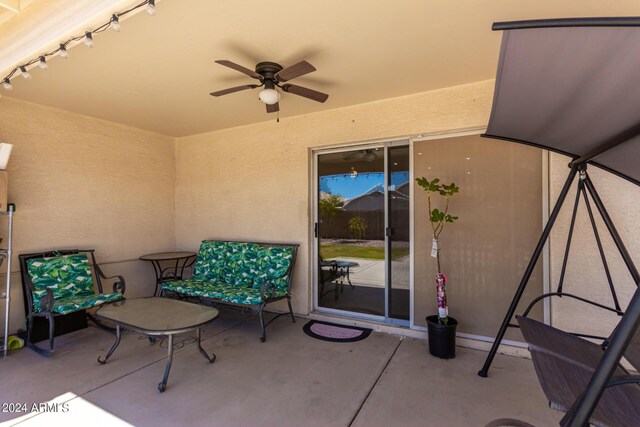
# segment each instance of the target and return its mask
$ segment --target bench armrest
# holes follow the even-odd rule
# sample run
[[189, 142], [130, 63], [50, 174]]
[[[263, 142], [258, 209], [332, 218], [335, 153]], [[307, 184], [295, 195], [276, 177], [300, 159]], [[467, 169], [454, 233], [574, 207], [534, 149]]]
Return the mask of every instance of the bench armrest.
[[113, 292], [119, 292], [124, 295], [126, 289], [126, 285], [125, 280], [122, 275], [115, 275], [117, 276], [108, 277], [104, 277], [104, 279], [112, 279], [117, 278], [118, 280], [113, 283]]
[[[110, 276], [106, 276], [98, 266], [96, 270], [100, 277], [100, 278], [104, 280], [117, 279], [112, 286], [113, 292], [119, 292], [122, 294], [124, 294], [126, 287], [125, 279], [120, 275]], [[100, 288], [99, 291], [101, 293], [104, 291]]]
[[50, 312], [53, 310], [55, 301], [54, 300], [54, 295], [51, 289], [49, 288], [45, 288], [46, 293], [47, 294], [40, 298], [40, 308], [42, 312]]
[[267, 279], [260, 284], [260, 294], [261, 298], [263, 301], [267, 300], [267, 299], [275, 296], [275, 292], [277, 289], [274, 285], [272, 281], [269, 279]]

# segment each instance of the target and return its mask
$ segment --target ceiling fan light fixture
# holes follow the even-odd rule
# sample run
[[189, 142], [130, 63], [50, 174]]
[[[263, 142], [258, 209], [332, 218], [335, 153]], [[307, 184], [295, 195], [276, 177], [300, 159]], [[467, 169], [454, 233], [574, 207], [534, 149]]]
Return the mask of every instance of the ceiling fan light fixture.
[[259, 94], [259, 99], [263, 102], [268, 105], [273, 105], [279, 102], [280, 98], [280, 94], [277, 90], [270, 88], [266, 88], [268, 89], [263, 89]]

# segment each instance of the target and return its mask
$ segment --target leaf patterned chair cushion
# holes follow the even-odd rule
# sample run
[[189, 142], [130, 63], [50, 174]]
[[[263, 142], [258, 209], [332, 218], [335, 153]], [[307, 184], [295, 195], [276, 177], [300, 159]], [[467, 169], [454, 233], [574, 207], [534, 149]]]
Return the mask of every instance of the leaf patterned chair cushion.
[[261, 247], [257, 244], [251, 243], [227, 242], [227, 249], [225, 263], [220, 278], [222, 282], [229, 284], [240, 285], [244, 286], [253, 284], [256, 278], [260, 276], [259, 266], [260, 262]]
[[202, 280], [217, 280], [223, 275], [222, 270], [226, 262], [228, 242], [212, 241], [202, 241], [194, 267], [193, 277]]
[[114, 293], [98, 294], [91, 293], [83, 294], [79, 294], [70, 297], [54, 300], [54, 305], [53, 312], [61, 314], [66, 314], [81, 310], [87, 309], [111, 302], [119, 301], [123, 299], [123, 295], [119, 292]]
[[254, 281], [254, 287], [260, 288], [261, 283], [266, 280], [271, 282], [278, 290], [286, 291], [288, 284], [288, 278], [286, 274], [289, 269], [293, 256], [293, 249], [289, 247], [260, 247], [259, 278]]
[[47, 258], [35, 258], [27, 261], [28, 272], [35, 289], [32, 293], [34, 313], [42, 311], [41, 300], [46, 294], [46, 288], [51, 289], [54, 297], [54, 305], [53, 312], [64, 314], [96, 306], [105, 302], [116, 301], [123, 298], [121, 293], [103, 294], [96, 295], [93, 286], [93, 279], [91, 267], [86, 254], [74, 254]]
[[254, 243], [207, 241], [202, 242], [194, 270], [193, 278], [188, 280], [167, 281], [162, 284], [163, 290], [175, 292], [185, 295], [222, 300], [233, 303], [250, 305], [261, 304], [264, 300], [261, 295], [261, 287], [264, 282], [268, 281], [275, 285], [276, 290], [269, 290], [267, 297], [274, 298], [287, 296], [288, 277], [283, 277], [287, 272], [293, 258], [293, 249], [285, 247], [263, 247]]
[[[197, 297], [202, 297], [220, 300], [236, 304], [251, 305], [256, 305], [264, 302], [261, 296], [260, 289], [248, 286], [243, 286], [216, 281], [206, 281], [196, 279], [182, 280], [163, 282], [162, 289], [186, 295]], [[276, 298], [285, 296], [287, 292], [278, 290], [271, 296]]]

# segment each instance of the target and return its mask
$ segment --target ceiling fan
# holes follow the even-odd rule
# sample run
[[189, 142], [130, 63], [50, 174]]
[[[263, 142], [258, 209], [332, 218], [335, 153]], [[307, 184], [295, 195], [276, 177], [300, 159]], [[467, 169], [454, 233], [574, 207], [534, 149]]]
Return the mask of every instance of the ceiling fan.
[[301, 86], [285, 83], [293, 79], [312, 72], [316, 70], [311, 64], [306, 61], [302, 61], [285, 68], [281, 65], [274, 62], [260, 62], [255, 66], [255, 71], [247, 68], [228, 60], [216, 60], [215, 62], [222, 65], [243, 73], [257, 80], [259, 80], [260, 84], [249, 84], [230, 88], [210, 93], [210, 95], [217, 97], [244, 90], [265, 87], [259, 94], [259, 99], [266, 104], [266, 109], [267, 113], [271, 113], [279, 111], [280, 92], [275, 88], [277, 87], [286, 92], [301, 96], [322, 103], [326, 101], [330, 95]]
[[362, 161], [371, 162], [377, 159], [376, 153], [371, 149], [367, 149], [365, 150], [360, 150], [351, 152], [343, 156], [343, 160], [348, 161]]

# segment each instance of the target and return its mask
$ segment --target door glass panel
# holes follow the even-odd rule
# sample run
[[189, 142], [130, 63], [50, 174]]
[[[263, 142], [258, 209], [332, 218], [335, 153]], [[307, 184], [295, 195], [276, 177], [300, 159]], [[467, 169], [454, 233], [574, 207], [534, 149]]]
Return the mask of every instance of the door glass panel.
[[388, 217], [389, 235], [388, 239], [389, 257], [389, 284], [388, 293], [389, 317], [397, 319], [409, 320], [410, 312], [410, 248], [409, 209], [410, 205], [409, 178], [409, 146], [404, 146], [388, 148]]
[[385, 317], [385, 232], [384, 149], [381, 147], [318, 155], [318, 251], [319, 255], [317, 298], [318, 306]]
[[[414, 173], [416, 177], [437, 178], [447, 184], [454, 182], [460, 187], [460, 192], [451, 199], [449, 213], [460, 218], [453, 224], [448, 224], [439, 239], [442, 271], [447, 277], [447, 291], [449, 314], [458, 319], [458, 332], [493, 337], [501, 323], [542, 230], [542, 157], [540, 149], [482, 137], [474, 135], [447, 139], [415, 142], [414, 147]], [[415, 324], [426, 326], [425, 317], [437, 313], [435, 287], [436, 263], [430, 255], [432, 247], [432, 231], [428, 219], [427, 195], [421, 188], [415, 186], [415, 267], [414, 278]], [[521, 313], [531, 300], [543, 292], [543, 277], [542, 262], [538, 262], [516, 313]], [[530, 315], [538, 320], [543, 318], [543, 304], [536, 304]], [[519, 330], [511, 328], [507, 333], [507, 339], [522, 339]], [[442, 208], [442, 203], [432, 207]]]

